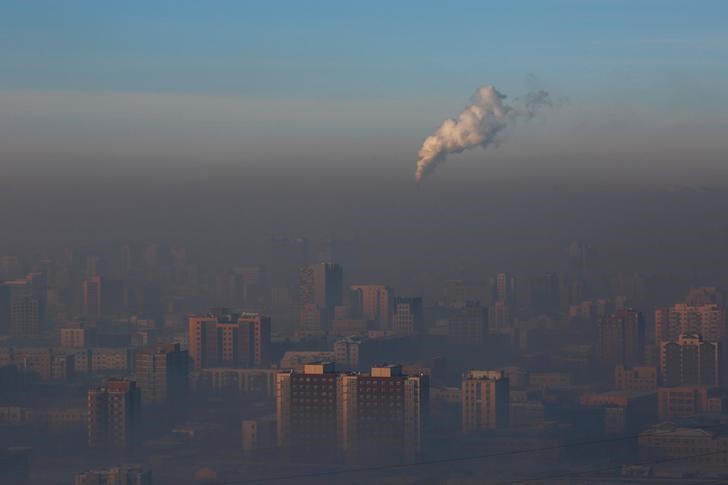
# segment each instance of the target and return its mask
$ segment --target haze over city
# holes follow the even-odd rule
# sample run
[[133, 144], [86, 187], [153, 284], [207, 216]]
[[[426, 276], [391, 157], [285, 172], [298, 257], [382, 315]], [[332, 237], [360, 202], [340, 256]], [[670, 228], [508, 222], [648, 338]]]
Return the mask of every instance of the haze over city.
[[0, 484], [128, 484], [359, 483], [473, 485], [537, 482], [548, 484], [728, 484], [728, 222], [728, 39], [725, 2], [664, 0], [381, 2], [132, 1], [116, 4], [86, 1], [0, 2], [0, 315]]

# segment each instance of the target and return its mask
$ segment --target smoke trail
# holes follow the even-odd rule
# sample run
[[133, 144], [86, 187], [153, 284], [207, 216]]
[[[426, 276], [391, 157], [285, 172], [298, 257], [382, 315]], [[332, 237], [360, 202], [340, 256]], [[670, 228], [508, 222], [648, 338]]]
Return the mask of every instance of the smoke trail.
[[431, 135], [425, 139], [420, 149], [415, 177], [418, 182], [427, 175], [433, 172], [438, 165], [445, 161], [447, 154], [460, 152], [478, 146], [486, 147], [497, 142], [499, 133], [506, 129], [519, 118], [531, 119], [542, 105], [552, 105], [547, 91], [537, 91], [529, 94], [525, 97], [522, 108], [511, 106], [505, 103], [506, 96], [489, 84], [479, 88], [473, 96], [471, 105], [464, 109], [456, 119], [448, 119]]

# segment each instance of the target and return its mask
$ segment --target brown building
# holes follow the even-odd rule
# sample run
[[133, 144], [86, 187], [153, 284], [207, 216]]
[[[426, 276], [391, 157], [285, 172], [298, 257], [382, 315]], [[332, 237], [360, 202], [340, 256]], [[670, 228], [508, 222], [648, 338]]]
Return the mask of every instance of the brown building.
[[340, 437], [342, 449], [356, 461], [393, 462], [412, 462], [422, 447], [423, 424], [427, 417], [429, 398], [429, 378], [424, 375], [407, 375], [403, 374], [401, 365], [384, 365], [371, 368], [371, 374], [342, 375], [340, 379], [340, 413], [342, 426]]
[[7, 347], [0, 360], [2, 365], [13, 365], [22, 370], [31, 373], [36, 374], [41, 380], [61, 382], [73, 380], [75, 372], [75, 359], [74, 355], [48, 348], [25, 347], [19, 348]]
[[674, 341], [661, 342], [660, 347], [660, 374], [662, 386], [682, 386], [686, 385], [699, 386], [716, 386], [720, 384], [720, 345], [715, 342], [706, 342], [697, 334], [682, 334]]
[[80, 326], [72, 326], [60, 328], [59, 332], [60, 334], [60, 346], [66, 348], [74, 348], [79, 349], [92, 346], [94, 342], [94, 338], [95, 334], [94, 329], [89, 328], [85, 328], [79, 325]]
[[338, 430], [337, 425], [338, 399], [337, 384], [339, 375], [337, 374], [333, 363], [319, 362], [305, 365], [303, 373], [291, 372], [277, 374], [276, 389], [277, 438], [279, 447], [288, 449], [293, 458], [313, 458], [317, 456], [337, 457], [338, 445]]
[[188, 341], [189, 355], [192, 360], [195, 370], [207, 367], [262, 367], [268, 364], [270, 356], [270, 336], [271, 329], [269, 317], [256, 313], [243, 313], [199, 316], [195, 315], [188, 317]]
[[658, 389], [658, 415], [660, 419], [670, 419], [674, 417], [688, 417], [700, 414], [715, 413], [721, 413], [725, 412], [728, 401], [718, 388], [714, 388], [705, 386], [684, 386], [680, 387], [667, 387]]
[[396, 333], [405, 335], [424, 332], [424, 317], [423, 312], [422, 299], [418, 297], [412, 298], [403, 298], [399, 297], [394, 299], [394, 311], [392, 319], [392, 330]]
[[462, 395], [462, 426], [463, 432], [467, 433], [485, 429], [493, 429], [509, 425], [509, 380], [502, 371], [487, 371], [471, 370], [463, 376], [461, 391]]
[[276, 397], [279, 446], [287, 448], [292, 456], [309, 458], [313, 456], [333, 458], [342, 454], [355, 461], [411, 462], [421, 448], [424, 423], [426, 419], [429, 399], [429, 379], [425, 375], [405, 376], [399, 364], [373, 367], [370, 374], [336, 373], [333, 363], [313, 363], [305, 365], [303, 373], [290, 372], [277, 374]]
[[[656, 309], [655, 314], [655, 341], [659, 344], [664, 341], [676, 340], [682, 334], [699, 334], [706, 340], [712, 342], [723, 342], [726, 336], [726, 314], [724, 309], [716, 304], [707, 303], [696, 305], [692, 305], [685, 303], [680, 303], [665, 309]], [[704, 301], [700, 299], [695, 301]]]
[[360, 293], [360, 297], [363, 317], [367, 320], [373, 323], [375, 328], [385, 330], [390, 328], [390, 320], [392, 312], [394, 293], [392, 289], [383, 285], [355, 285], [350, 288]]
[[88, 445], [92, 448], [124, 449], [133, 446], [137, 439], [140, 417], [141, 396], [135, 381], [125, 379], [113, 378], [107, 380], [103, 386], [90, 389], [88, 393]]
[[641, 391], [620, 390], [598, 393], [585, 393], [580, 396], [580, 405], [589, 408], [601, 408], [605, 410], [604, 418], [605, 434], [610, 435], [622, 435], [626, 433], [634, 433], [653, 423], [657, 420], [657, 394], [653, 391]]
[[188, 386], [188, 352], [180, 350], [180, 344], [166, 344], [140, 350], [135, 354], [135, 377], [140, 389], [143, 403], [148, 404], [161, 404], [178, 405], [186, 398]]
[[615, 367], [615, 388], [619, 390], [650, 391], [655, 391], [657, 387], [657, 368], [653, 366], [642, 366], [626, 367], [622, 365]]
[[644, 360], [645, 338], [645, 322], [642, 314], [632, 309], [622, 309], [607, 317], [600, 319], [598, 323], [598, 333], [597, 356], [603, 364], [614, 366], [618, 365], [633, 366], [641, 364]]
[[[316, 264], [305, 266], [299, 270], [299, 310], [307, 309], [305, 314], [306, 319], [301, 321], [301, 330], [305, 332], [312, 332], [328, 330], [333, 319], [335, 307], [342, 304], [343, 298], [343, 271], [340, 265], [323, 262]], [[314, 328], [310, 316], [313, 304], [317, 307], [321, 316], [319, 328]]]

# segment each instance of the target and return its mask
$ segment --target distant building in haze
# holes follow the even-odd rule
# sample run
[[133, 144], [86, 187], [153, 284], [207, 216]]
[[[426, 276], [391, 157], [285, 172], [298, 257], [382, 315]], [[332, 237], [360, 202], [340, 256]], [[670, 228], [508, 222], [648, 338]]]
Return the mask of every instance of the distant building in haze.
[[99, 319], [102, 315], [102, 281], [100, 276], [92, 276], [87, 278], [83, 282], [83, 313], [89, 320], [94, 321]]
[[123, 466], [106, 469], [91, 470], [76, 474], [74, 478], [74, 485], [153, 485], [151, 469], [146, 469], [139, 465], [123, 465]]
[[[655, 314], [655, 339], [658, 344], [662, 342], [676, 339], [682, 334], [700, 334], [707, 342], [724, 342], [726, 335], [726, 313], [724, 308], [712, 303], [708, 303], [695, 306], [684, 303], [680, 303], [666, 309], [656, 309]], [[694, 301], [701, 302], [706, 300], [696, 297]]]
[[141, 400], [140, 391], [135, 381], [115, 378], [106, 380], [103, 386], [93, 388], [88, 391], [88, 444], [90, 448], [113, 449], [125, 449], [134, 445], [137, 441], [140, 422], [141, 406]]
[[463, 432], [468, 433], [484, 429], [494, 429], [509, 425], [509, 380], [502, 371], [485, 371], [473, 370], [466, 373], [463, 377], [461, 390], [462, 414], [462, 424]]
[[142, 402], [146, 404], [165, 404], [176, 405], [186, 398], [188, 387], [188, 352], [180, 350], [180, 343], [161, 345], [157, 347], [147, 348], [137, 351], [135, 358], [135, 377], [141, 392]]
[[529, 303], [532, 313], [537, 314], [552, 314], [558, 312], [560, 304], [560, 285], [557, 273], [547, 272], [534, 277], [530, 279], [529, 292]]
[[484, 343], [488, 333], [488, 312], [487, 308], [476, 302], [468, 302], [461, 306], [452, 306], [449, 310], [450, 314], [448, 322], [448, 340], [450, 343], [459, 344], [480, 345]]
[[639, 365], [644, 361], [645, 335], [645, 324], [643, 315], [632, 309], [621, 309], [615, 313], [599, 320], [598, 327], [597, 356], [602, 363], [612, 366], [622, 365], [628, 367]]
[[380, 285], [355, 285], [350, 288], [361, 293], [361, 298], [362, 316], [374, 324], [375, 328], [385, 330], [390, 328], [390, 321], [393, 305], [394, 293], [392, 289], [386, 286]]
[[660, 347], [660, 368], [662, 386], [716, 386], [720, 384], [720, 345], [715, 342], [705, 342], [699, 334], [682, 334], [675, 341], [661, 342]]
[[44, 329], [46, 304], [46, 277], [40, 273], [32, 273], [23, 278], [6, 282], [4, 287], [9, 288], [10, 336], [30, 338], [39, 336]]
[[653, 366], [641, 366], [627, 367], [620, 365], [615, 367], [615, 388], [619, 390], [644, 391], [654, 391], [657, 387], [657, 368]]
[[343, 272], [340, 265], [329, 263], [318, 263], [301, 268], [299, 274], [299, 305], [302, 311], [305, 307], [308, 315], [311, 311], [312, 305], [316, 305], [321, 314], [320, 328], [308, 328], [313, 320], [308, 317], [306, 319], [302, 318], [301, 324], [302, 330], [311, 332], [328, 330], [334, 317], [334, 311], [335, 307], [342, 304], [343, 296]]
[[269, 317], [256, 313], [229, 313], [217, 315], [193, 315], [188, 317], [188, 343], [189, 355], [192, 360], [195, 369], [210, 367], [260, 367], [267, 366], [270, 356], [271, 323]]
[[660, 419], [670, 419], [674, 417], [689, 417], [701, 414], [722, 414], [728, 411], [726, 405], [728, 402], [720, 389], [714, 387], [704, 386], [681, 386], [677, 387], [662, 387], [658, 389], [658, 415]]
[[394, 301], [394, 311], [392, 319], [392, 329], [395, 333], [404, 334], [409, 334], [420, 333], [424, 331], [424, 319], [422, 299], [418, 297], [410, 298], [397, 297]]

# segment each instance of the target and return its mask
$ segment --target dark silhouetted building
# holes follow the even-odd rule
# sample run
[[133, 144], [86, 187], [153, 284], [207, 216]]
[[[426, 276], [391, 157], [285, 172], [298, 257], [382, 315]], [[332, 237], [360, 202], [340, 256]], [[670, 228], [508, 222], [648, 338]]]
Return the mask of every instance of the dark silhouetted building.
[[611, 366], [623, 365], [628, 367], [642, 364], [644, 357], [645, 335], [645, 322], [642, 314], [632, 309], [622, 309], [607, 317], [599, 320], [598, 325], [598, 335], [597, 356], [602, 363]]
[[336, 373], [333, 363], [320, 363], [305, 364], [303, 373], [295, 372], [278, 373], [276, 383], [278, 442], [293, 458], [306, 458], [323, 457], [328, 460], [342, 455], [353, 461], [399, 462], [411, 462], [422, 447], [423, 429], [427, 418], [429, 398], [429, 377], [422, 375], [404, 375], [400, 365], [388, 365], [373, 367], [370, 374]]
[[189, 355], [192, 360], [195, 369], [207, 367], [262, 367], [268, 364], [270, 357], [271, 326], [269, 317], [256, 313], [225, 313], [218, 315], [192, 315], [188, 317], [188, 343]]
[[720, 347], [718, 343], [704, 341], [699, 334], [683, 334], [673, 341], [660, 343], [660, 366], [661, 382], [663, 386], [716, 386], [720, 384]]
[[88, 393], [88, 444], [90, 448], [105, 449], [126, 449], [134, 445], [137, 441], [140, 422], [141, 406], [141, 400], [140, 391], [135, 381], [117, 378], [106, 379], [103, 386], [90, 389]]
[[180, 404], [186, 397], [188, 386], [188, 352], [180, 349], [180, 343], [160, 345], [156, 347], [142, 349], [135, 354], [135, 378], [140, 389], [143, 403], [148, 404], [168, 404], [174, 406]]
[[494, 429], [509, 425], [509, 405], [510, 399], [509, 380], [502, 371], [489, 371], [471, 370], [463, 376], [461, 391], [462, 413], [462, 426], [463, 432], [468, 433], [484, 429]]
[[97, 276], [92, 276], [85, 279], [83, 283], [83, 313], [86, 318], [92, 321], [98, 320], [102, 315], [102, 284], [101, 277]]
[[38, 337], [44, 329], [46, 300], [46, 284], [44, 275], [40, 273], [32, 273], [24, 278], [7, 282], [4, 284], [10, 291], [9, 299], [10, 305], [10, 335], [17, 337]]

